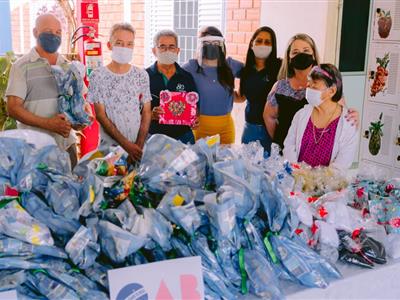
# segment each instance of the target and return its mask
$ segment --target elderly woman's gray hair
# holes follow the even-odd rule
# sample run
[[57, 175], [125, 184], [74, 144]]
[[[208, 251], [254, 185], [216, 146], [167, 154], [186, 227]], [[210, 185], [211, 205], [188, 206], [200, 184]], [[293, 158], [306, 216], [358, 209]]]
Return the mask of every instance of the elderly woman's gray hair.
[[135, 35], [135, 30], [133, 26], [129, 23], [125, 22], [120, 22], [122, 23], [117, 23], [113, 25], [110, 31], [110, 35], [109, 40], [111, 41], [113, 37], [113, 36], [117, 31], [122, 30], [130, 32], [134, 35]]
[[156, 33], [153, 39], [153, 43], [154, 47], [156, 47], [158, 46], [158, 42], [160, 38], [165, 36], [169, 37], [173, 37], [175, 40], [177, 48], [178, 46], [178, 37], [176, 33], [172, 30], [166, 29], [164, 30], [162, 30]]

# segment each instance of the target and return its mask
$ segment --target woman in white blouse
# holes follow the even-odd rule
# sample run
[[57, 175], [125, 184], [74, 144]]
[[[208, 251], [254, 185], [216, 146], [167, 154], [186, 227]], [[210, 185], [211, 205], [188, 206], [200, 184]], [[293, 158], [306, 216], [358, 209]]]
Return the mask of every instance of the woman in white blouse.
[[341, 103], [343, 86], [341, 74], [336, 67], [330, 64], [322, 64], [312, 69], [309, 76], [308, 86], [306, 92], [306, 98], [309, 104], [295, 114], [287, 136], [284, 142], [284, 147], [283, 152], [284, 158], [292, 162], [304, 162], [313, 167], [320, 166], [331, 166], [341, 169], [346, 169], [351, 166], [355, 156], [359, 139], [359, 133], [357, 128], [346, 121], [345, 116], [348, 110]]

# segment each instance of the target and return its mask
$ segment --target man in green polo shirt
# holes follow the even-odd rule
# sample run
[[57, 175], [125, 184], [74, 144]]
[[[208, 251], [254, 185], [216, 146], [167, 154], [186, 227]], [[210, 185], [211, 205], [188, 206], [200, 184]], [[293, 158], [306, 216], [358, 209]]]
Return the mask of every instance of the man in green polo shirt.
[[36, 46], [32, 48], [30, 52], [16, 61], [11, 68], [8, 86], [6, 93], [7, 99], [7, 107], [9, 115], [17, 120], [17, 126], [21, 129], [32, 129], [47, 133], [53, 137], [60, 148], [67, 151], [70, 154], [72, 166], [76, 165], [77, 161], [75, 138], [75, 134], [71, 129], [72, 127], [65, 115], [59, 113], [57, 104], [58, 92], [57, 85], [54, 77], [51, 72], [51, 65], [62, 65], [68, 63], [57, 51], [61, 43], [61, 35], [62, 33], [60, 21], [52, 14], [42, 14], [36, 20], [35, 27], [33, 33], [36, 40]]

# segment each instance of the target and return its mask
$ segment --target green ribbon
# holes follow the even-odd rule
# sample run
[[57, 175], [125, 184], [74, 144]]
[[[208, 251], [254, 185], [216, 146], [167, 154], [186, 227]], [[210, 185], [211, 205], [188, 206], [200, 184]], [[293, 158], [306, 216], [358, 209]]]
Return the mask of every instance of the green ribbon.
[[19, 198], [17, 197], [11, 197], [9, 198], [5, 198], [0, 201], [0, 209], [3, 208], [9, 203], [15, 200], [18, 202], [19, 202]]
[[102, 201], [100, 205], [100, 207], [102, 210], [106, 210], [108, 207], [108, 203], [106, 201]]
[[40, 272], [41, 273], [45, 273], [43, 274], [48, 275], [48, 272], [44, 269], [35, 269], [33, 270], [32, 271], [33, 276], [34, 275]]
[[247, 280], [247, 274], [245, 269], [244, 256], [244, 249], [242, 248], [240, 248], [239, 253], [239, 265], [241, 276], [241, 292], [242, 294], [246, 294], [248, 293]]
[[269, 240], [269, 237], [273, 234], [270, 232], [268, 232], [265, 237], [263, 241], [266, 248], [270, 256], [273, 263], [276, 264], [278, 263], [278, 261], [277, 257]]
[[37, 169], [40, 170], [44, 170], [48, 169], [48, 166], [44, 163], [40, 163], [37, 165]]

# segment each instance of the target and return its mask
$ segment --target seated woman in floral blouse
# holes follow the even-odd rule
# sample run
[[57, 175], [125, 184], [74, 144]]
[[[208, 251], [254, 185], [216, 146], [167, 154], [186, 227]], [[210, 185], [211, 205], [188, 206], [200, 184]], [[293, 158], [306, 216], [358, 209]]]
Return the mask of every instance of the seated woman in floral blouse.
[[285, 159], [294, 162], [304, 162], [313, 167], [320, 166], [331, 166], [341, 169], [346, 169], [351, 166], [355, 156], [359, 139], [359, 133], [357, 128], [345, 120], [347, 109], [338, 103], [342, 97], [342, 90], [343, 90], [341, 74], [335, 66], [330, 64], [323, 64], [312, 68], [309, 77], [308, 86], [306, 92], [306, 98], [309, 104], [295, 114], [287, 136], [284, 142], [283, 154]]

